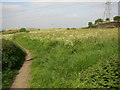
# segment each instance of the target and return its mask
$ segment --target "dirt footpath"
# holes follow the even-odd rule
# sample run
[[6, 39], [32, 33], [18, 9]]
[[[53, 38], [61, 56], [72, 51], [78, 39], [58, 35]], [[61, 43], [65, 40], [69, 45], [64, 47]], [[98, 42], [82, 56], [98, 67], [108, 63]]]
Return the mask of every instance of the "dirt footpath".
[[27, 54], [26, 59], [24, 63], [19, 71], [19, 73], [20, 74], [16, 75], [16, 77], [13, 83], [11, 88], [29, 88], [29, 81], [31, 77], [30, 72], [30, 66], [32, 62], [32, 54], [29, 52], [30, 51], [24, 48], [24, 50], [25, 50]]

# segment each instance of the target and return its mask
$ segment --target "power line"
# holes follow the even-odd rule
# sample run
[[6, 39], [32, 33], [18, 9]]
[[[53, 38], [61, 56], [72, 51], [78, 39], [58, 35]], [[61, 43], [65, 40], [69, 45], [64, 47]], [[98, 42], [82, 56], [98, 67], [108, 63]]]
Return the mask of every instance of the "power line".
[[104, 18], [104, 19], [109, 18], [111, 19], [112, 17], [112, 2], [111, 4], [110, 0], [108, 0], [105, 4], [105, 5]]

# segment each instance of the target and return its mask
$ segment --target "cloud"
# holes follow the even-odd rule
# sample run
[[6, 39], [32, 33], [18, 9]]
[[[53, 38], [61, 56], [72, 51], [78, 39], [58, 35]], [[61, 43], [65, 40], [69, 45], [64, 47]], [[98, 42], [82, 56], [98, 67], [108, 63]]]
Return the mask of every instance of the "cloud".
[[2, 28], [2, 3], [0, 3], [0, 31]]
[[[2, 2], [106, 2], [108, 0], [2, 0]], [[115, 2], [119, 2], [119, 0], [111, 0], [109, 1]]]
[[[3, 16], [3, 28], [14, 28], [29, 27], [40, 28], [44, 28], [57, 27], [77, 27], [86, 26], [88, 22], [89, 21], [93, 21], [99, 17], [103, 17], [104, 7], [104, 3], [94, 3], [88, 2], [90, 3], [80, 2], [82, 3], [74, 2], [69, 2], [71, 3], [63, 2], [65, 3], [61, 2], [41, 2], [24, 2], [22, 3], [2, 3], [7, 6], [4, 7], [4, 10], [6, 7], [6, 12], [3, 11], [4, 15]], [[116, 8], [116, 4], [113, 9], [115, 12]], [[51, 25], [51, 24], [55, 24], [52, 27]]]
[[81, 17], [81, 15], [77, 13], [70, 13], [72, 14], [67, 14], [66, 17], [77, 18], [77, 17]]
[[29, 2], [25, 4], [27, 5], [26, 6], [34, 8], [45, 8], [58, 7], [64, 7], [69, 6], [74, 4], [75, 3], [63, 2]]
[[0, 3], [0, 12], [2, 12], [2, 3]]
[[56, 5], [58, 3], [54, 3], [44, 2], [37, 3], [39, 2], [30, 2], [26, 4], [27, 6], [34, 7], [47, 7]]
[[22, 6], [21, 6], [17, 4], [13, 4], [3, 3], [2, 5], [2, 9], [5, 11], [19, 11], [23, 10]]

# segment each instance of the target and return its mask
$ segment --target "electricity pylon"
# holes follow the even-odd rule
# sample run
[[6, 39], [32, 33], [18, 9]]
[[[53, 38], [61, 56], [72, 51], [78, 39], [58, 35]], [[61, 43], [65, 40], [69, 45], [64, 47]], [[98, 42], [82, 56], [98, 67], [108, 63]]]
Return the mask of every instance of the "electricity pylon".
[[111, 20], [112, 16], [112, 2], [111, 4], [110, 0], [108, 0], [105, 4], [104, 19], [104, 21], [107, 17], [108, 18]]

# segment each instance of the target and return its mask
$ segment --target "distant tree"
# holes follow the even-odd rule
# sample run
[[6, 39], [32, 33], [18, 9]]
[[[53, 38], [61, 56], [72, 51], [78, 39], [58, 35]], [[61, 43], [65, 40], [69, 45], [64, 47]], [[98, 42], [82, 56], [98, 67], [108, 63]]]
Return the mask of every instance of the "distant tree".
[[112, 19], [114, 19], [114, 21], [120, 21], [120, 16], [116, 16]]
[[99, 18], [100, 19], [95, 20], [95, 24], [102, 22], [103, 22], [103, 19]]
[[70, 28], [67, 28], [67, 30], [70, 30]]
[[88, 26], [90, 29], [93, 25], [93, 23], [92, 22], [88, 22]]
[[40, 30], [39, 28], [38, 30]]
[[98, 22], [98, 20], [95, 20], [95, 24], [99, 23]]
[[110, 18], [106, 18], [106, 21], [110, 21]]
[[24, 28], [22, 28], [18, 31], [22, 32], [26, 32], [26, 29]]
[[75, 30], [77, 28], [72, 28], [70, 29]]

